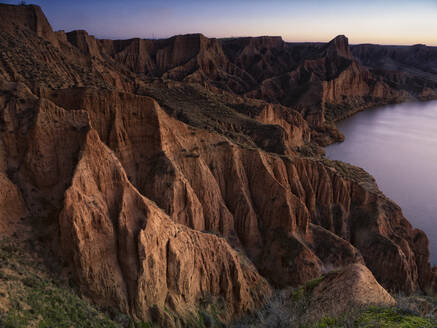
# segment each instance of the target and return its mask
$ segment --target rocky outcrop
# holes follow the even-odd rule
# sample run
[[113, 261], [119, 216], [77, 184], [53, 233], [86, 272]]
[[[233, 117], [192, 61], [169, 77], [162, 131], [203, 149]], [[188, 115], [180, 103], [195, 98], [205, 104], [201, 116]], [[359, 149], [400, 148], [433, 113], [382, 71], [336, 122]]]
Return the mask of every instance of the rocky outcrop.
[[436, 99], [437, 95], [435, 90], [437, 85], [437, 48], [423, 45], [405, 46], [384, 46], [369, 44], [355, 45], [351, 47], [353, 54], [361, 64], [369, 68], [373, 75], [377, 76], [391, 86], [396, 85], [396, 88], [415, 97], [420, 100]]
[[34, 32], [37, 36], [49, 41], [55, 46], [59, 46], [58, 39], [56, 35], [53, 31], [48, 21], [40, 7], [35, 5], [11, 5], [1, 4], [0, 19], [0, 29], [3, 31], [8, 31], [14, 33], [16, 29], [28, 29]]
[[[253, 98], [259, 98], [275, 103], [279, 103], [298, 109], [313, 127], [323, 128], [326, 120], [330, 121], [343, 118], [357, 111], [377, 105], [403, 101], [414, 97], [431, 98], [433, 94], [425, 81], [414, 80], [415, 85], [422, 83], [422, 90], [419, 94], [416, 87], [395, 88], [395, 76], [382, 76], [360, 65], [353, 56], [346, 37], [340, 35], [327, 44], [300, 44], [284, 43], [281, 38], [269, 37], [226, 39], [219, 41], [205, 38], [202, 34], [178, 36], [164, 40], [147, 40], [135, 39], [123, 41], [104, 40], [99, 42], [108, 54], [134, 71], [152, 77], [159, 77], [188, 82], [197, 82], [246, 95]], [[335, 140], [335, 132], [331, 136]]]
[[[155, 204], [141, 195], [129, 181], [122, 166], [111, 150], [102, 144], [96, 131], [90, 127], [88, 114], [81, 110], [65, 110], [44, 99], [37, 99], [25, 86], [4, 82], [3, 89], [2, 127], [6, 131], [1, 134], [6, 170], [15, 184], [7, 180], [2, 185], [10, 188], [8, 193], [1, 192], [8, 204], [1, 211], [11, 216], [1, 220], [2, 226], [27, 214], [28, 208], [34, 224], [47, 224], [58, 227], [59, 237], [51, 236], [53, 242], [62, 245], [57, 254], [74, 273], [84, 292], [91, 296], [96, 302], [117, 307], [139, 319], [161, 321], [166, 325], [179, 325], [198, 313], [203, 305], [220, 304], [223, 308], [219, 318], [225, 322], [262, 304], [270, 292], [270, 287], [245, 256], [234, 251], [225, 240], [212, 234], [193, 231], [185, 226], [176, 224]], [[176, 318], [164, 313], [165, 306], [174, 311]], [[24, 205], [18, 190], [23, 193]]]
[[[77, 60], [71, 61], [73, 57], [82, 57], [67, 49], [69, 44], [83, 55], [78, 66], [83, 66], [89, 57], [95, 60], [87, 63], [89, 73], [85, 76], [70, 67], [61, 69], [72, 80], [68, 86], [87, 85], [99, 83], [99, 87], [115, 87], [120, 90], [132, 91], [137, 81], [124, 69], [146, 77], [160, 78], [198, 83], [292, 107], [299, 110], [313, 127], [331, 136], [324, 143], [342, 139], [332, 128], [327, 128], [325, 121], [338, 120], [361, 110], [378, 105], [404, 101], [408, 99], [432, 99], [437, 96], [433, 49], [422, 45], [411, 47], [391, 47], [368, 45], [349, 46], [347, 38], [341, 35], [326, 43], [286, 43], [279, 37], [235, 38], [222, 40], [210, 39], [200, 34], [181, 35], [161, 40], [132, 39], [128, 40], [97, 40], [83, 31], [62, 32], [54, 33], [38, 6], [4, 6], [5, 25], [15, 15], [14, 24], [21, 29], [29, 29], [39, 36], [50, 40], [53, 45], [70, 55], [50, 60], [52, 66], [78, 65]], [[110, 64], [110, 71], [100, 61]], [[60, 82], [59, 75], [52, 79]]]
[[[152, 200], [177, 222], [196, 230], [213, 232], [226, 237], [231, 245], [244, 250], [259, 269], [273, 284], [280, 286], [297, 285], [330, 269], [350, 263], [366, 263], [386, 288], [411, 292], [421, 287], [420, 268], [424, 266], [416, 255], [415, 231], [403, 217], [399, 209], [380, 193], [373, 179], [361, 169], [334, 162], [294, 158], [290, 160], [255, 149], [243, 149], [222, 136], [188, 126], [168, 116], [153, 99], [115, 92], [100, 91], [89, 89], [57, 91], [52, 98], [57, 104], [69, 109], [82, 108], [89, 113], [92, 125], [99, 133], [100, 137], [115, 153], [120, 160], [132, 184], [144, 195]], [[391, 263], [399, 275], [388, 274], [386, 262]]]
[[39, 99], [30, 92], [24, 85], [16, 84], [7, 84], [9, 89], [3, 97], [2, 122], [3, 130], [1, 138], [6, 161], [6, 170], [10, 179], [18, 184], [28, 208], [33, 216], [45, 216], [58, 209], [63, 197], [63, 192], [70, 181], [74, 167], [75, 159], [78, 155], [83, 137], [83, 130], [89, 128], [87, 112], [81, 111], [68, 112], [45, 99]]
[[[129, 71], [149, 77], [157, 77], [187, 82], [195, 82], [289, 106], [299, 110], [312, 126], [331, 135], [331, 140], [341, 140], [332, 129], [326, 129], [325, 122], [343, 118], [359, 110], [378, 105], [403, 101], [407, 99], [431, 99], [437, 97], [436, 86], [434, 50], [423, 45], [411, 47], [392, 47], [369, 45], [360, 45], [350, 48], [346, 37], [340, 35], [328, 43], [286, 43], [279, 37], [238, 38], [219, 40], [207, 38], [200, 34], [182, 35], [163, 40], [97, 40], [83, 31], [53, 32], [39, 6], [20, 6], [2, 5], [1, 31], [14, 34], [17, 28], [20, 32], [12, 37], [5, 35], [2, 47], [10, 49], [14, 38], [20, 51], [2, 54], [4, 63], [3, 77], [10, 80], [24, 79], [34, 90], [37, 86], [62, 87], [92, 85], [128, 91], [134, 90], [136, 81]], [[42, 57], [37, 53], [35, 70], [46, 74], [37, 82], [27, 66], [21, 69], [24, 54], [35, 48], [44, 49]], [[36, 39], [29, 45], [30, 34], [21, 35], [24, 31], [30, 31], [42, 39], [49, 40], [54, 49]], [[85, 70], [77, 69], [88, 65]]]
[[[28, 215], [28, 211], [24, 202], [19, 188], [7, 177], [13, 173], [8, 168], [8, 155], [5, 150], [5, 142], [7, 145], [7, 138], [0, 141], [0, 221], [0, 233], [4, 236], [16, 236], [22, 227], [18, 227], [20, 224], [22, 219]], [[0, 121], [4, 122], [1, 129], [6, 130], [7, 123], [11, 118], [7, 113], [3, 113], [0, 117]], [[11, 90], [14, 84], [10, 84], [0, 81], [0, 88], [3, 90]], [[4, 97], [0, 97], [0, 107], [4, 110], [7, 105], [7, 101]], [[9, 131], [2, 131], [3, 135], [13, 131], [14, 127], [10, 125], [8, 125]]]
[[324, 128], [326, 120], [330, 121], [343, 118], [359, 110], [388, 102], [402, 101], [410, 96], [407, 91], [400, 91], [391, 87], [384, 81], [376, 77], [354, 59], [350, 51], [347, 38], [343, 36], [338, 36], [329, 43], [316, 46], [312, 45], [292, 44], [285, 48], [296, 59], [293, 67], [288, 71], [261, 81], [258, 87], [248, 92], [248, 96], [265, 99], [271, 102], [278, 102], [298, 109], [312, 126], [317, 129]]
[[[84, 108], [89, 111], [92, 126], [96, 128], [104, 142], [117, 154], [130, 180], [142, 194], [153, 200], [177, 222], [201, 231], [209, 231], [225, 236], [234, 247], [242, 247], [276, 285], [297, 284], [319, 274], [323, 263], [303, 241], [308, 233], [310, 214], [306, 209], [300, 184], [291, 186], [293, 179], [298, 179], [296, 169], [276, 156], [268, 155], [255, 149], [247, 150], [237, 146], [221, 136], [189, 127], [171, 118], [150, 98], [117, 93], [99, 92], [92, 90], [67, 90], [57, 94], [56, 102], [66, 108]], [[301, 262], [293, 263], [267, 255], [274, 250], [284, 252], [283, 258], [302, 257]], [[357, 254], [337, 260], [336, 264], [359, 261], [361, 257]], [[340, 249], [345, 248], [344, 253], [355, 252], [348, 244], [338, 243]], [[327, 232], [324, 238], [333, 239]], [[234, 183], [227, 182], [223, 177], [227, 177]], [[264, 197], [265, 193], [278, 196]], [[288, 278], [284, 278], [283, 272], [288, 272]], [[281, 210], [272, 212], [273, 207]], [[278, 218], [273, 220], [272, 215]]]
[[225, 240], [214, 235], [194, 231], [175, 223], [153, 203], [142, 196], [130, 183], [119, 162], [109, 149], [100, 142], [97, 133], [91, 131], [88, 135], [70, 188], [66, 191], [63, 209], [59, 218], [62, 252], [66, 260], [70, 259], [83, 289], [103, 305], [117, 307], [144, 321], [154, 320], [166, 325], [178, 324], [163, 308], [169, 308], [182, 318], [189, 319], [190, 315], [197, 315], [201, 302], [216, 302], [220, 297], [223, 307], [219, 316], [227, 323], [234, 315], [244, 313], [260, 305], [270, 294], [269, 286], [252, 265], [243, 263], [244, 257], [231, 249]]
[[[417, 75], [419, 74], [427, 76], [431, 80], [435, 80], [435, 75], [437, 72], [437, 48], [419, 44], [411, 46], [385, 46], [373, 44], [362, 44], [351, 46], [351, 50], [354, 57], [362, 64], [370, 68], [380, 70], [404, 72], [413, 75]], [[414, 73], [413, 67], [416, 71]]]
[[390, 294], [383, 288], [377, 282], [370, 271], [364, 265], [354, 264], [332, 272], [323, 277], [321, 281], [312, 291], [306, 315], [309, 319], [313, 318], [330, 317], [336, 317], [345, 313], [371, 305], [384, 306], [393, 306], [397, 303]]
[[0, 9], [0, 60], [0, 77], [6, 80], [25, 83], [37, 96], [43, 88], [62, 88], [87, 85], [102, 88], [117, 88], [123, 90], [130, 91], [134, 89], [135, 79], [134, 74], [126, 68], [121, 66], [109, 57], [104, 60], [99, 55], [100, 50], [96, 45], [96, 40], [84, 32], [69, 32], [69, 40], [63, 31], [53, 32], [39, 6], [29, 5], [14, 6], [1, 4]]
[[215, 39], [209, 39], [201, 34], [189, 34], [185, 35], [180, 35], [164, 40], [145, 40], [141, 39], [121, 40], [112, 41], [110, 40], [102, 40], [101, 43], [107, 53], [119, 62], [123, 64], [136, 73], [142, 73], [149, 76], [157, 76], [170, 79], [200, 82], [217, 79], [226, 74], [226, 67], [229, 63], [223, 52], [219, 42]]
[[19, 227], [21, 219], [26, 217], [28, 213], [19, 190], [8, 178], [5, 173], [1, 172], [0, 175], [0, 217], [2, 218], [0, 221], [0, 232], [4, 238], [6, 236], [11, 237], [19, 231], [23, 227]]
[[100, 58], [98, 59], [103, 59], [100, 50], [99, 46], [96, 39], [92, 36], [88, 35], [88, 33], [84, 30], [77, 30], [66, 33], [66, 40], [76, 47], [82, 52], [88, 56], [95, 57]]
[[291, 56], [284, 50], [285, 44], [281, 37], [274, 37], [265, 36], [261, 37], [234, 38], [221, 40], [221, 44], [225, 53], [231, 62], [235, 64], [239, 68], [248, 73], [251, 78], [248, 87], [251, 88], [255, 87], [260, 81], [282, 73], [292, 68], [294, 62]]
[[[225, 236], [234, 247], [242, 247], [259, 269], [276, 285], [296, 285], [318, 275], [328, 268], [363, 261], [356, 249], [342, 239], [349, 240], [363, 254], [366, 262], [374, 271], [386, 287], [411, 291], [418, 287], [418, 275], [413, 252], [408, 242], [401, 253], [396, 239], [408, 240], [408, 233], [392, 235], [386, 234], [387, 224], [401, 213], [387, 213], [380, 211], [384, 217], [381, 229], [373, 232], [372, 245], [368, 239], [357, 238], [362, 235], [368, 236], [378, 223], [373, 213], [379, 201], [376, 187], [369, 191], [346, 179], [338, 168], [326, 168], [322, 162], [295, 159], [291, 162], [258, 150], [242, 149], [221, 136], [189, 127], [171, 118], [150, 98], [110, 92], [82, 89], [56, 93], [59, 97], [58, 104], [71, 109], [78, 104], [87, 111], [93, 127], [98, 131], [101, 138], [115, 153], [120, 160], [130, 180], [142, 194], [154, 201], [170, 215], [175, 221], [200, 231], [210, 231]], [[73, 168], [62, 164], [64, 172], [53, 176], [53, 183], [43, 177], [45, 170], [58, 171], [59, 161], [70, 158], [58, 152], [58, 157], [41, 166], [34, 155], [29, 155], [33, 160], [32, 179], [22, 177], [23, 181], [34, 180], [40, 197], [44, 197], [44, 188], [57, 189], [67, 184]], [[381, 263], [385, 261], [381, 254], [368, 253], [379, 244], [383, 246], [388, 242], [392, 243], [396, 253], [386, 255], [393, 260], [398, 253], [397, 272], [408, 272], [397, 279], [388, 279]], [[354, 222], [352, 211], [360, 207], [364, 216], [369, 215], [373, 220]], [[79, 145], [63, 146], [63, 151], [77, 155]], [[35, 143], [49, 143], [43, 136], [51, 131], [46, 128], [45, 134], [31, 140]], [[337, 251], [327, 252], [323, 246], [324, 240]], [[310, 222], [324, 227], [330, 231], [310, 226]], [[80, 111], [72, 110], [70, 115], [75, 118]], [[402, 255], [406, 250], [410, 255], [406, 260]], [[228, 177], [233, 184], [226, 183], [223, 177]], [[43, 157], [47, 161], [53, 156], [48, 154]], [[351, 206], [351, 198], [356, 204], [355, 208]], [[35, 144], [30, 149], [41, 149]], [[32, 190], [30, 186], [22, 189]], [[370, 232], [363, 233], [360, 228]], [[335, 258], [334, 253], [342, 255]], [[384, 233], [385, 238], [379, 238]]]

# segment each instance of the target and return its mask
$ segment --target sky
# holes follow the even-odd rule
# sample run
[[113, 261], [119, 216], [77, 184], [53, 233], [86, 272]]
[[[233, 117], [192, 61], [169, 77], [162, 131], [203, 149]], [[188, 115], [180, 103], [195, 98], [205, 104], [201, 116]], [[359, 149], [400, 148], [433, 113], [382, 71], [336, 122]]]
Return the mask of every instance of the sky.
[[[340, 34], [346, 35], [351, 43], [403, 44], [407, 45], [420, 43], [437, 46], [437, 0], [309, 0], [303, 1], [289, 0], [148, 0], [34, 0], [25, 2], [40, 5], [55, 30], [65, 30], [84, 29], [99, 38], [123, 39], [135, 37], [148, 38], [165, 38], [176, 34], [201, 33], [209, 37], [228, 37], [270, 35], [281, 35], [285, 41], [328, 41]], [[21, 1], [0, 1], [16, 5]]]

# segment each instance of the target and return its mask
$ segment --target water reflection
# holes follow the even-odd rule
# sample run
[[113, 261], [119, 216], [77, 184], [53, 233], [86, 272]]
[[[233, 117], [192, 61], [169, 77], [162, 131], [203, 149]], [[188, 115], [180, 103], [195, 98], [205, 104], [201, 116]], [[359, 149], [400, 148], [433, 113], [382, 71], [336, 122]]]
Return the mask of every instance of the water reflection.
[[422, 103], [408, 103], [369, 110], [359, 113], [337, 124], [338, 128], [343, 132], [346, 138], [343, 143], [332, 145], [326, 148], [328, 158], [341, 160], [364, 168], [375, 177], [380, 188], [385, 194], [401, 206], [405, 217], [415, 226], [425, 231], [430, 239], [431, 255], [431, 262], [437, 265], [437, 119], [437, 101]]

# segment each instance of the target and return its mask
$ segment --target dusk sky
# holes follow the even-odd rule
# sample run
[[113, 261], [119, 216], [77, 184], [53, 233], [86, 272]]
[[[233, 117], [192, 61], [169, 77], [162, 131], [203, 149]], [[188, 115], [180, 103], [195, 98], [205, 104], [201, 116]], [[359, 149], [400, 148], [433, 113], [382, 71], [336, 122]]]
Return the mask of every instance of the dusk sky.
[[[110, 0], [33, 0], [26, 3], [34, 3], [41, 6], [55, 30], [85, 29], [91, 34], [101, 38], [129, 38], [133, 37], [152, 38], [163, 38], [178, 34], [200, 32], [209, 37], [280, 35], [287, 41], [327, 41], [339, 34], [347, 35], [351, 43], [412, 44], [421, 43], [437, 46], [437, 0], [395, 0], [348, 0], [325, 1], [319, 0], [296, 1], [292, 0], [222, 0], [218, 1], [200, 0], [186, 0], [182, 1], [170, 0], [126, 0], [122, 1]], [[16, 4], [20, 1], [1, 1], [7, 3]]]

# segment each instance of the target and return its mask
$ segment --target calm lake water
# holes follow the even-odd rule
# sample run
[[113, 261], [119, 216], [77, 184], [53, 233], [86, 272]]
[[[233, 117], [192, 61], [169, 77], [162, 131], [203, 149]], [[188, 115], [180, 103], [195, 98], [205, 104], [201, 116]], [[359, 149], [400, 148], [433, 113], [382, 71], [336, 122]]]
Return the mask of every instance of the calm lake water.
[[328, 158], [344, 161], [364, 168], [376, 178], [379, 188], [402, 208], [404, 215], [414, 226], [425, 231], [430, 241], [431, 255], [431, 262], [437, 265], [437, 101], [421, 103], [408, 103], [377, 108], [361, 112], [337, 124], [338, 129], [345, 135], [345, 142], [332, 145], [326, 148]]

